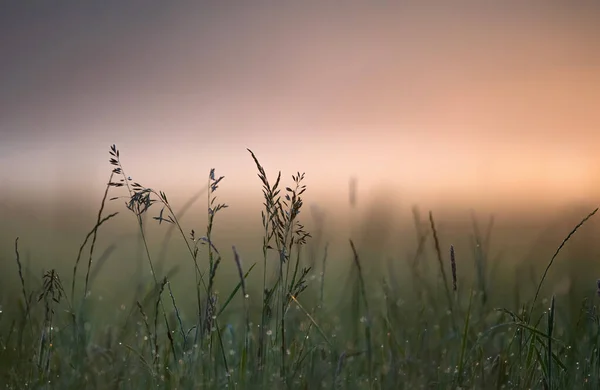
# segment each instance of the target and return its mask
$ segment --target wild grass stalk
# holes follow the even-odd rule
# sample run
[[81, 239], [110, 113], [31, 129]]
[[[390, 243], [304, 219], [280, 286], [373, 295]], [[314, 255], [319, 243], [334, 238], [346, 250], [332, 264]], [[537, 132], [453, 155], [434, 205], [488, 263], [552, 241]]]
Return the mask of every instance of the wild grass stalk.
[[246, 284], [241, 261], [241, 258], [235, 246], [232, 247], [234, 255], [234, 259], [238, 273], [242, 294], [242, 305], [244, 313], [244, 334], [243, 349], [242, 349], [239, 369], [240, 377], [240, 383], [245, 383], [248, 356], [250, 352], [250, 340], [251, 330], [249, 314], [248, 301], [249, 296], [246, 289]]
[[329, 243], [326, 243], [324, 250], [324, 254], [323, 255], [321, 264], [322, 264], [321, 268], [320, 287], [320, 307], [324, 309], [324, 299], [325, 283], [326, 267], [326, 263], [328, 255]]
[[21, 293], [23, 294], [23, 298], [24, 312], [21, 319], [21, 325], [18, 334], [19, 346], [22, 346], [23, 340], [24, 332], [26, 325], [30, 325], [29, 326], [30, 331], [33, 338], [33, 329], [31, 321], [29, 321], [31, 306], [33, 298], [33, 292], [28, 295], [27, 292], [25, 281], [23, 274], [23, 270], [18, 244], [19, 239], [18, 236], [15, 240], [15, 244], [14, 248], [19, 278], [21, 286]]
[[486, 305], [488, 298], [488, 293], [487, 276], [488, 268], [489, 246], [491, 238], [491, 232], [494, 220], [492, 216], [488, 225], [488, 228], [484, 237], [483, 238], [474, 212], [472, 212], [471, 216], [473, 228], [473, 232], [472, 245], [474, 253], [478, 289], [481, 294], [481, 304]]
[[[252, 151], [248, 150], [252, 157], [259, 172], [258, 175], [263, 185], [263, 192], [265, 209], [262, 213], [262, 222], [264, 231], [263, 246], [263, 306], [261, 324], [261, 335], [259, 351], [261, 366], [264, 362], [264, 326], [270, 316], [271, 308], [271, 299], [276, 288], [278, 288], [278, 302], [276, 315], [278, 324], [278, 334], [280, 349], [280, 377], [282, 381], [287, 382], [287, 366], [286, 313], [291, 300], [290, 296], [300, 294], [306, 287], [305, 280], [310, 268], [304, 268], [298, 277], [300, 266], [300, 248], [306, 243], [306, 239], [311, 237], [297, 219], [303, 205], [302, 196], [307, 188], [302, 183], [305, 174], [299, 172], [292, 176], [294, 187], [285, 187], [286, 193], [282, 200], [278, 187], [282, 176], [280, 172], [274, 185], [270, 185], [265, 171]], [[278, 275], [274, 287], [266, 288], [267, 259], [268, 249], [275, 249], [278, 256]], [[290, 265], [294, 248], [298, 251], [290, 282]], [[272, 241], [276, 247], [271, 247]]]
[[[197, 200], [208, 191], [210, 187], [210, 182], [204, 187], [191, 196], [181, 208], [176, 217], [174, 212], [171, 212], [176, 223], [168, 223], [168, 227], [160, 247], [160, 251], [157, 257], [157, 268], [161, 267], [164, 262], [166, 261], [167, 251], [169, 247], [169, 243], [176, 229], [180, 227], [179, 222], [192, 207]], [[181, 228], [179, 231], [184, 239], [187, 239]], [[162, 222], [159, 216], [158, 221]]]
[[[171, 332], [163, 302], [161, 298], [162, 292], [164, 288], [164, 283], [160, 282], [156, 273], [153, 262], [144, 228], [143, 218], [148, 210], [156, 201], [149, 196], [154, 193], [151, 189], [146, 188], [136, 182], [132, 182], [131, 177], [126, 175], [121, 162], [119, 151], [114, 144], [109, 151], [111, 157], [109, 161], [116, 168], [113, 168], [112, 174], [123, 176], [119, 181], [109, 181], [108, 186], [117, 187], [125, 186], [129, 194], [128, 201], [125, 206], [135, 215], [137, 222], [143, 245], [155, 286], [155, 291], [157, 295], [156, 319], [158, 317], [159, 305], [162, 310], [164, 322], [167, 329], [167, 333], [171, 338]], [[105, 196], [108, 192], [108, 187], [105, 193]], [[166, 201], [166, 195], [162, 194]], [[157, 349], [154, 353], [158, 354]], [[177, 353], [173, 350], [173, 354]], [[102, 203], [104, 205], [104, 198]], [[157, 346], [157, 339], [155, 343]]]
[[469, 296], [469, 302], [467, 310], [465, 317], [463, 330], [461, 339], [459, 359], [458, 362], [456, 385], [458, 386], [462, 386], [463, 373], [465, 362], [467, 341], [471, 316], [472, 302], [473, 292], [471, 289]]
[[17, 237], [15, 240], [15, 244], [14, 249], [16, 257], [16, 261], [18, 268], [18, 272], [19, 278], [21, 285], [21, 289], [23, 296], [24, 301], [23, 302], [25, 306], [26, 310], [26, 318], [29, 312], [29, 299], [27, 295], [24, 277], [23, 278], [22, 264], [20, 260], [20, 255], [18, 247], [18, 242], [19, 238]]
[[277, 216], [277, 205], [280, 201], [280, 191], [278, 187], [281, 179], [281, 172], [279, 172], [274, 185], [270, 185], [265, 171], [252, 151], [248, 149], [253, 159], [258, 170], [258, 176], [263, 185], [264, 209], [261, 213], [263, 232], [262, 254], [263, 260], [262, 298], [261, 322], [260, 327], [257, 368], [259, 372], [263, 372], [266, 361], [266, 343], [265, 339], [267, 322], [270, 318], [271, 314], [271, 300], [274, 288], [267, 288], [268, 252], [271, 248], [270, 244], [276, 233], [276, 229], [272, 227]]
[[546, 362], [547, 366], [547, 379], [546, 381], [548, 390], [552, 390], [554, 388], [553, 384], [553, 372], [552, 368], [553, 364], [553, 350], [552, 339], [554, 327], [555, 307], [555, 298], [553, 295], [551, 303], [550, 309], [548, 313], [547, 330], [547, 358]]
[[448, 282], [442, 257], [438, 235], [435, 224], [432, 212], [430, 210], [429, 215], [429, 219], [432, 233], [433, 233], [434, 242], [439, 268], [440, 273], [442, 277], [443, 286], [445, 291], [449, 309], [452, 313], [453, 307], [452, 299], [451, 296], [450, 291], [448, 286]]
[[373, 362], [372, 339], [371, 321], [372, 321], [370, 312], [366, 286], [363, 276], [363, 272], [358, 253], [352, 240], [349, 240], [353, 255], [354, 264], [357, 270], [359, 287], [365, 310], [365, 317], [364, 315], [367, 360], [368, 368], [369, 378], [373, 378]]
[[429, 217], [430, 225], [433, 236], [436, 254], [439, 267], [440, 273], [442, 277], [443, 286], [446, 297], [448, 304], [448, 308], [450, 315], [450, 319], [455, 332], [457, 331], [457, 327], [455, 323], [454, 314], [454, 306], [452, 297], [450, 291], [447, 278], [439, 242], [438, 233], [435, 224], [432, 211], [429, 211]]

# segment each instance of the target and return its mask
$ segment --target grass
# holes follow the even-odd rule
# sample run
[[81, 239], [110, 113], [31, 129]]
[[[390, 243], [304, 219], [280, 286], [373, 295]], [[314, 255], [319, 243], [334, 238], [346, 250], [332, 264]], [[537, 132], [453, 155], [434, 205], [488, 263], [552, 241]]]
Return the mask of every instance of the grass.
[[[248, 259], [234, 247], [217, 248], [212, 231], [227, 204], [218, 202], [216, 192], [224, 180], [211, 169], [207, 178], [206, 196], [207, 220], [203, 233], [183, 228], [180, 219], [193, 202], [186, 204], [177, 216], [165, 193], [141, 185], [126, 175], [119, 151], [113, 144], [109, 152], [113, 168], [95, 222], [79, 249], [67, 291], [57, 269], [49, 268], [39, 280], [26, 271], [21, 258], [18, 237], [14, 243], [18, 295], [4, 287], [0, 315], [0, 380], [3, 388], [16, 389], [197, 389], [201, 388], [378, 389], [596, 389], [600, 387], [600, 315], [591, 286], [575, 285], [566, 299], [546, 295], [545, 281], [558, 255], [580, 227], [596, 214], [596, 208], [568, 233], [532, 287], [536, 293], [529, 295], [520, 283], [508, 284], [489, 257], [492, 218], [484, 235], [473, 218], [472, 257], [451, 247], [443, 248], [432, 211], [425, 223], [416, 207], [413, 212], [417, 240], [416, 253], [406, 262], [405, 272], [399, 272], [397, 261], [390, 261], [383, 267], [374, 266], [369, 253], [349, 239], [348, 259], [328, 259], [328, 243], [322, 239], [323, 215], [312, 210], [317, 223], [316, 248], [307, 246], [313, 238], [301, 222], [305, 187], [303, 173], [293, 174], [289, 186], [284, 186], [280, 172], [273, 182], [253, 152], [249, 151], [261, 181], [264, 200], [261, 216], [263, 235], [261, 259]], [[122, 199], [140, 231], [142, 253], [151, 277], [139, 276], [139, 281], [130, 285], [134, 297], [130, 309], [104, 314], [104, 327], [94, 321], [94, 301], [89, 299], [92, 286], [112, 248], [97, 255], [97, 237], [118, 213], [105, 213], [106, 202]], [[193, 283], [193, 290], [177, 296], [171, 284], [175, 269], [168, 266], [166, 251], [151, 252], [145, 227], [151, 223], [167, 226], [163, 250], [172, 235], [177, 235], [188, 256], [187, 276]], [[235, 268], [235, 279], [219, 280], [226, 261]], [[250, 284], [250, 278], [260, 281], [260, 285]], [[218, 283], [228, 289], [216, 289]]]

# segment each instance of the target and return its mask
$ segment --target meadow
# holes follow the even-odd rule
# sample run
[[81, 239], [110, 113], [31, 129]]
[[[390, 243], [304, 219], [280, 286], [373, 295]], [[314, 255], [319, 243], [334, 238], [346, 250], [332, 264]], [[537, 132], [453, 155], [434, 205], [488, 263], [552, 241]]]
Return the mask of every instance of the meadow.
[[[467, 226], [449, 237], [433, 212], [412, 208], [410, 233], [397, 240], [381, 223], [389, 209], [375, 205], [371, 217], [358, 222], [354, 230], [324, 234], [325, 215], [318, 209], [305, 207], [305, 174], [268, 176], [257, 155], [248, 151], [262, 187], [261, 234], [243, 238], [239, 245], [224, 246], [216, 233], [229, 205], [217, 195], [227, 181], [213, 169], [207, 172], [205, 198], [206, 220], [202, 228], [190, 228], [181, 221], [193, 202], [183, 205], [171, 204], [168, 194], [135, 182], [115, 145], [109, 150], [112, 172], [95, 217], [88, 229], [68, 233], [82, 239], [67, 267], [44, 260], [42, 274], [30, 261], [22, 244], [26, 237], [11, 238], [11, 258], [3, 257], [0, 296], [0, 384], [6, 389], [193, 389], [208, 388], [255, 389], [600, 389], [600, 316], [598, 309], [600, 286], [594, 235], [587, 228], [594, 223], [598, 209], [580, 210], [550, 236], [531, 243], [523, 253], [524, 259], [507, 259], [492, 249], [497, 240], [493, 217], [482, 223], [474, 216]], [[119, 235], [134, 248], [127, 256], [102, 234], [106, 231]], [[125, 235], [111, 224], [125, 214], [137, 234]], [[401, 248], [401, 255], [387, 252], [388, 241]], [[331, 248], [331, 234], [343, 245], [343, 250]], [[227, 223], [235, 225], [235, 215]]]

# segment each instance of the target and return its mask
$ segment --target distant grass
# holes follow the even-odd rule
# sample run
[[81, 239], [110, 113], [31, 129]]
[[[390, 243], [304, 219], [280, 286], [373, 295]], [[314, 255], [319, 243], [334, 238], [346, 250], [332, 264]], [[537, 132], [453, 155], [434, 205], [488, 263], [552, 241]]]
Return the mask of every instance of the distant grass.
[[[328, 243], [321, 240], [323, 216], [316, 212], [318, 249], [305, 250], [311, 237], [300, 221], [303, 215], [304, 173], [295, 173], [289, 186], [284, 186], [280, 172], [272, 182], [255, 154], [249, 151], [262, 185], [264, 207], [261, 216], [263, 230], [262, 259], [248, 259], [234, 247], [217, 248], [212, 231], [226, 205], [217, 201], [216, 193], [224, 178], [209, 170], [206, 192], [207, 219], [204, 232], [184, 229], [179, 220], [192, 203], [186, 204], [177, 216], [165, 193], [141, 185], [126, 175], [119, 151], [114, 144], [110, 150], [111, 175], [95, 222], [78, 251], [67, 292], [58, 271], [50, 266], [39, 280], [25, 272], [17, 239], [13, 242], [19, 294], [3, 289], [1, 298], [0, 327], [0, 380], [3, 388], [110, 389], [286, 388], [429, 389], [600, 389], [600, 316], [591, 285], [573, 285], [566, 300], [547, 295], [543, 284], [557, 256], [581, 226], [597, 213], [597, 209], [581, 220], [565, 238], [530, 289], [536, 294], [528, 297], [519, 283], [509, 283], [488, 256], [493, 219], [483, 235], [473, 217], [473, 252], [468, 255], [442, 246], [432, 211], [427, 222], [422, 221], [418, 209], [412, 210], [417, 236], [417, 252], [407, 260], [406, 274], [399, 274], [394, 260], [375, 270], [368, 253], [349, 240], [348, 259], [328, 259]], [[101, 313], [106, 319], [101, 325], [93, 320], [94, 302], [90, 290], [112, 247], [97, 255], [96, 240], [117, 213], [105, 214], [105, 203], [123, 198], [139, 229], [143, 259], [152, 273], [146, 278], [141, 270], [129, 287], [134, 296], [133, 302], [110, 313]], [[176, 234], [189, 259], [187, 271], [194, 288], [184, 294], [174, 294], [171, 283], [174, 270], [167, 268], [166, 244]], [[159, 254], [151, 252], [146, 231], [147, 223], [169, 225]], [[215, 288], [225, 261], [236, 269], [237, 278], [219, 281], [227, 290]], [[248, 276], [260, 272], [260, 286], [249, 285]], [[108, 196], [118, 189], [126, 191], [125, 196]], [[435, 255], [429, 259], [427, 246]]]

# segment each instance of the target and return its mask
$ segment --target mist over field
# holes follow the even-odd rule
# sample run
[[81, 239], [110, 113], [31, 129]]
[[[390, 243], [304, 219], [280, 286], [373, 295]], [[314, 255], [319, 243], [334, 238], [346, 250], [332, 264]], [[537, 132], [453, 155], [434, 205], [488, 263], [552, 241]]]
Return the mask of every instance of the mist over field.
[[[468, 258], [473, 211], [483, 230], [493, 213], [493, 252], [507, 264], [521, 263], [535, 247], [551, 253], [575, 224], [598, 204], [600, 163], [598, 159], [600, 82], [599, 7], [520, 6], [452, 7], [399, 6], [233, 5], [195, 4], [138, 6], [111, 1], [87, 5], [2, 5], [0, 95], [0, 256], [6, 275], [14, 271], [14, 239], [19, 236], [21, 249], [36, 267], [56, 266], [71, 269], [79, 245], [93, 225], [110, 171], [108, 149], [114, 142], [120, 150], [127, 175], [146, 186], [166, 192], [176, 211], [206, 186], [210, 168], [225, 176], [216, 196], [230, 206], [216, 220], [215, 240], [229, 258], [231, 245], [236, 245], [249, 263], [260, 250], [262, 194], [256, 168], [246, 148], [254, 151], [273, 181], [280, 169], [286, 186], [295, 172], [306, 172], [305, 209], [300, 219], [315, 235], [315, 210], [325, 213], [323, 236], [310, 242], [320, 254], [328, 241], [333, 261], [348, 260], [348, 237], [356, 238], [363, 249], [377, 251], [377, 257], [405, 259], [416, 246], [412, 207], [418, 206], [426, 226], [430, 209], [438, 222], [444, 252], [453, 243]], [[111, 281], [134, 273], [139, 244], [135, 220], [120, 201], [112, 201], [107, 210], [121, 212], [99, 232], [99, 248], [111, 248], [102, 274]], [[181, 220], [186, 228], [202, 232], [206, 224], [206, 196], [204, 192]], [[577, 245], [586, 253], [578, 261], [594, 263], [597, 229], [592, 221], [584, 229]], [[161, 210], [156, 206], [147, 218], [155, 252], [160, 250], [167, 227], [149, 219]], [[172, 236], [167, 263], [184, 263], [180, 237]], [[348, 181], [358, 178], [357, 207], [350, 207]], [[126, 195], [122, 189], [112, 189], [109, 196]]]

